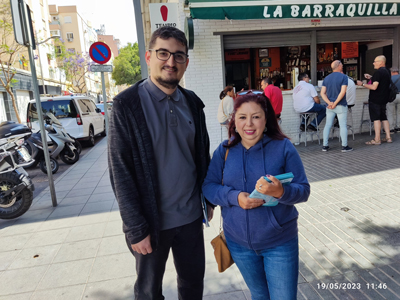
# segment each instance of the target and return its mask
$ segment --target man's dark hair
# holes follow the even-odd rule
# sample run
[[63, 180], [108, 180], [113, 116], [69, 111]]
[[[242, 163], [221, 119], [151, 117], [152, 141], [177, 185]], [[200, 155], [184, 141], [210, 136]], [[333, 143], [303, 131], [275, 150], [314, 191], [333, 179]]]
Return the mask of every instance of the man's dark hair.
[[272, 84], [273, 84], [273, 83], [272, 79], [268, 77], [264, 77], [262, 80], [262, 82], [263, 82], [269, 85]]
[[298, 76], [298, 81], [301, 81], [305, 78], [309, 77], [307, 73], [300, 73]]
[[149, 44], [149, 49], [153, 48], [156, 42], [156, 39], [159, 38], [165, 40], [172, 38], [176, 39], [178, 42], [185, 46], [186, 50], [186, 55], [188, 52], [188, 43], [184, 33], [180, 30], [174, 27], [164, 26], [154, 31], [151, 37]]

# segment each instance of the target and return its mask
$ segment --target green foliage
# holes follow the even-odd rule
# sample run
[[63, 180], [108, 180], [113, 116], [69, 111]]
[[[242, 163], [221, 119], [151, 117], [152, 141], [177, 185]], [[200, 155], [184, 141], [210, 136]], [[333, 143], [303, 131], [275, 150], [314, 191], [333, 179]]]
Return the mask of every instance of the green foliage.
[[141, 79], [141, 72], [139, 52], [138, 44], [136, 43], [132, 44], [128, 42], [128, 45], [120, 50], [120, 54], [114, 60], [113, 64], [114, 66], [112, 74], [112, 79], [115, 80], [117, 86], [118, 85], [126, 84], [130, 85], [135, 83]]

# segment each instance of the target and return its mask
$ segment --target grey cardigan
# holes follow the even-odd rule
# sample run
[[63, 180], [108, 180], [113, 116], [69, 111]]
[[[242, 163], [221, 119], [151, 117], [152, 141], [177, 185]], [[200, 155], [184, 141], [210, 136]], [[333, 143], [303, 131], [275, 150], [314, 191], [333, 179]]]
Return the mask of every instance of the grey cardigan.
[[[134, 244], [142, 240], [150, 233], [151, 237], [152, 248], [157, 249], [160, 229], [158, 206], [159, 195], [156, 169], [151, 137], [147, 127], [138, 92], [138, 87], [142, 80], [119, 94], [114, 99], [113, 109], [110, 115], [108, 137], [108, 161], [111, 184], [118, 203], [123, 223], [123, 230], [129, 243]], [[186, 98], [194, 120], [196, 132], [195, 137], [195, 145], [196, 149], [195, 160], [197, 172], [197, 182], [200, 192], [202, 183], [205, 177], [210, 160], [209, 147], [209, 139], [203, 110], [204, 104], [194, 92], [178, 87]]]

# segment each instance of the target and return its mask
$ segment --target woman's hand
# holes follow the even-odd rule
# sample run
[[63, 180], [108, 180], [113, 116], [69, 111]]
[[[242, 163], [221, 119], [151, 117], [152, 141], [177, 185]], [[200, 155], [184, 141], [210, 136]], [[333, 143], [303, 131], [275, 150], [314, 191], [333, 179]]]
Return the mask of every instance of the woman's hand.
[[250, 193], [242, 192], [238, 194], [238, 202], [240, 207], [247, 210], [248, 209], [256, 208], [264, 204], [265, 203], [264, 200], [255, 198], [249, 198]]
[[273, 182], [270, 183], [263, 178], [265, 177], [261, 177], [256, 183], [255, 189], [256, 188], [258, 192], [259, 192], [266, 195], [269, 195], [276, 198], [281, 198], [284, 192], [283, 186], [282, 185], [280, 181], [273, 176], [269, 175], [265, 176]]

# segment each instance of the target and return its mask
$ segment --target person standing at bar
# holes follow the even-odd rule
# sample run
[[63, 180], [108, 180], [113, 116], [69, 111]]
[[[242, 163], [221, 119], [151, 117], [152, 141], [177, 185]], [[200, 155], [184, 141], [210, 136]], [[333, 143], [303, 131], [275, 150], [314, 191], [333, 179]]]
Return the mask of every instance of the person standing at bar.
[[261, 82], [261, 87], [264, 92], [264, 93], [270, 101], [274, 110], [277, 119], [280, 119], [281, 114], [283, 105], [283, 98], [282, 91], [278, 87], [274, 85], [272, 79], [268, 78], [263, 78]]
[[330, 149], [328, 145], [329, 135], [336, 114], [339, 121], [341, 141], [342, 141], [342, 152], [346, 152], [353, 151], [353, 148], [348, 146], [347, 113], [348, 111], [346, 98], [346, 94], [348, 82], [348, 77], [342, 73], [343, 71], [343, 65], [340, 60], [336, 60], [330, 64], [333, 72], [324, 79], [321, 89], [321, 98], [327, 103], [326, 118], [326, 122], [323, 134], [323, 146], [322, 151], [327, 151]]
[[[400, 99], [400, 93], [396, 95], [396, 99], [392, 102], [387, 103], [387, 116], [389, 123], [390, 128], [390, 132], [400, 132]], [[394, 67], [393, 67], [389, 70], [391, 70], [391, 79], [398, 89], [400, 92], [400, 80], [399, 69]]]
[[[385, 56], [381, 55], [376, 57], [373, 63], [375, 71], [371, 79], [371, 84], [365, 84], [358, 80], [356, 85], [362, 86], [370, 90], [368, 99], [370, 119], [374, 124], [375, 138], [365, 143], [368, 145], [379, 145], [383, 142], [391, 143], [392, 141], [390, 134], [390, 127], [386, 113], [386, 106], [388, 102], [389, 94], [390, 78], [391, 80], [390, 74], [386, 67], [386, 60]], [[381, 140], [380, 134], [382, 125], [387, 136]]]

